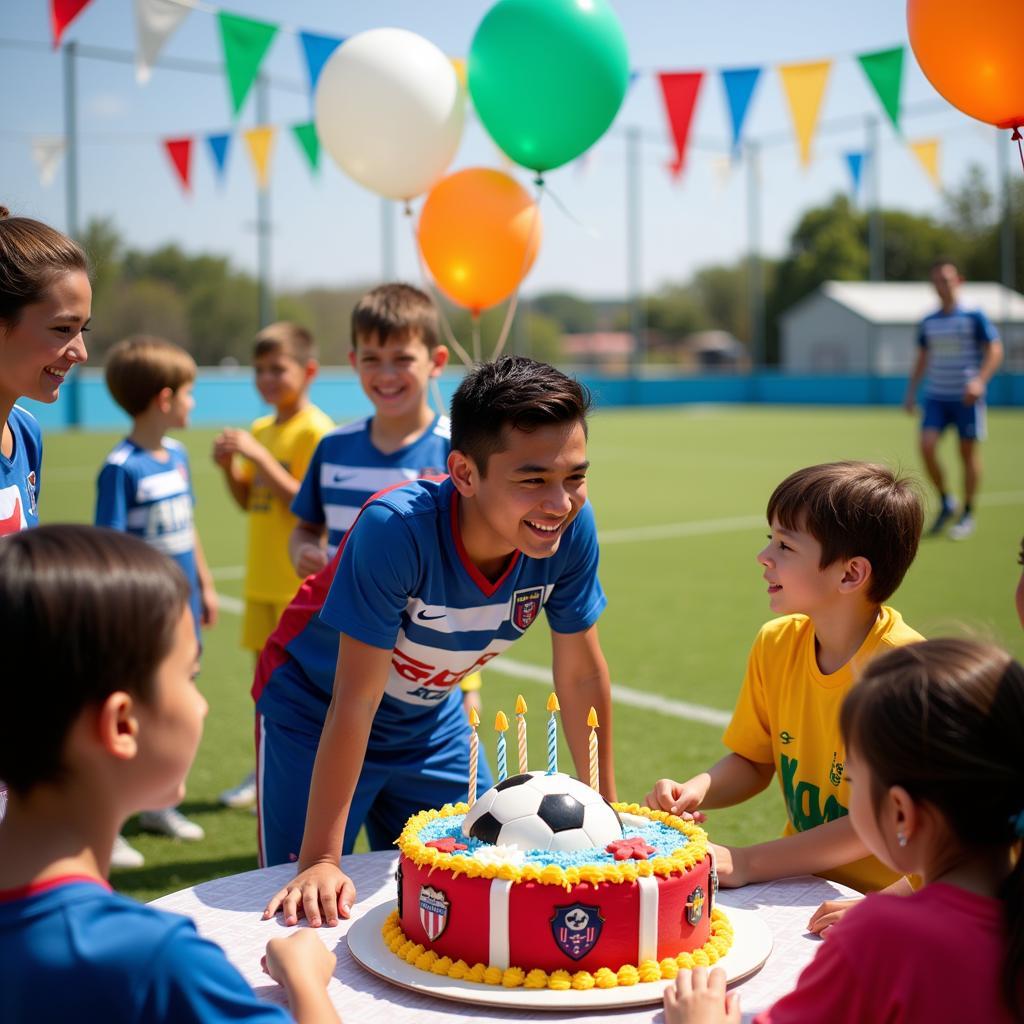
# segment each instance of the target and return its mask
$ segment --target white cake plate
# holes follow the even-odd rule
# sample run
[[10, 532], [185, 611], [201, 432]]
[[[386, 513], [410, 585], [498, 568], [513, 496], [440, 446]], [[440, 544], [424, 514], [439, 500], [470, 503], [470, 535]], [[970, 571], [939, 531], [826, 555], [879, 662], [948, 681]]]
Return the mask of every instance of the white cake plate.
[[[383, 979], [401, 987], [435, 997], [454, 1001], [531, 1010], [581, 1010], [640, 1005], [661, 1002], [667, 980], [608, 989], [593, 989], [585, 991], [517, 988], [511, 989], [456, 980], [423, 971], [398, 958], [385, 944], [381, 932], [385, 920], [394, 908], [391, 902], [373, 908], [351, 925], [347, 936], [352, 955], [363, 968]], [[753, 911], [727, 908], [726, 912], [734, 931], [734, 941], [728, 953], [715, 964], [726, 970], [729, 984], [744, 980], [762, 967], [772, 950], [773, 939], [770, 929]]]

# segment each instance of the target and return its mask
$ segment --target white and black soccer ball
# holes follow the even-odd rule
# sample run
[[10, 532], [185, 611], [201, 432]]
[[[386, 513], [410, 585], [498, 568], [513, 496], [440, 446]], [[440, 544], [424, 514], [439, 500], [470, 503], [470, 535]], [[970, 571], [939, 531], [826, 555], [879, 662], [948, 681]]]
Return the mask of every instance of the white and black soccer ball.
[[601, 795], [584, 783], [565, 774], [535, 771], [510, 777], [483, 793], [465, 817], [462, 827], [463, 834], [493, 845], [514, 846], [522, 850], [570, 851], [591, 848], [603, 848], [623, 835], [621, 820], [617, 813]]

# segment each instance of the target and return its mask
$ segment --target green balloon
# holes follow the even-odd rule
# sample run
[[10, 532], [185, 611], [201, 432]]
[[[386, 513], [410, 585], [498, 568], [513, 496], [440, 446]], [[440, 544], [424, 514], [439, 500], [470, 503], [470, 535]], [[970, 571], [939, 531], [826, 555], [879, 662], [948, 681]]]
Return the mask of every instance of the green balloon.
[[504, 153], [521, 166], [540, 172], [563, 165], [586, 151], [608, 128], [622, 103], [629, 81], [629, 62], [625, 39], [618, 18], [606, 0], [501, 0], [487, 12], [474, 36], [468, 56], [468, 85], [475, 109], [488, 132]]

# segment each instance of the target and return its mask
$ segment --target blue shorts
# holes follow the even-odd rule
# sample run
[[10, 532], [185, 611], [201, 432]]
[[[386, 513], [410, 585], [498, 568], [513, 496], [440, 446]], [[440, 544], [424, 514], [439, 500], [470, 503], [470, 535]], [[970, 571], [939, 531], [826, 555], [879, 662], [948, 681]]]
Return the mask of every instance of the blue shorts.
[[[422, 810], [467, 800], [470, 731], [468, 726], [432, 745], [429, 739], [406, 749], [367, 750], [348, 816], [342, 853], [351, 854], [360, 827], [365, 823], [372, 850], [390, 850], [410, 816]], [[283, 726], [257, 713], [256, 730], [259, 859], [261, 867], [297, 861], [301, 847], [313, 767], [320, 735]], [[487, 761], [481, 756], [478, 768], [478, 794], [494, 784]], [[448, 699], [460, 700], [458, 692]]]
[[924, 409], [921, 430], [933, 430], [941, 434], [948, 425], [955, 425], [961, 440], [980, 441], [986, 437], [986, 424], [985, 403], [980, 400], [969, 406], [958, 399], [950, 400], [926, 397], [924, 401]]

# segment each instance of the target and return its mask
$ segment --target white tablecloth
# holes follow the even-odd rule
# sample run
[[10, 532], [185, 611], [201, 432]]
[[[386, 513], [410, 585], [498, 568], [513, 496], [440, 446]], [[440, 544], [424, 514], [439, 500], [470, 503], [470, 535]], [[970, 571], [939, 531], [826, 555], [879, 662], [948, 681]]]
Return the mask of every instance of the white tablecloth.
[[[153, 901], [155, 906], [192, 917], [202, 935], [220, 944], [236, 967], [262, 998], [286, 1006], [283, 991], [261, 971], [260, 960], [268, 940], [295, 930], [283, 926], [280, 916], [274, 921], [261, 921], [261, 912], [269, 897], [294, 874], [294, 865], [284, 865], [213, 880]], [[820, 942], [805, 931], [810, 914], [824, 900], [853, 894], [842, 887], [814, 877], [807, 876], [719, 892], [721, 905], [755, 910], [769, 926], [774, 936], [773, 952], [760, 972], [738, 985], [745, 1019], [765, 1008], [794, 986], [797, 976], [813, 956]], [[337, 954], [338, 963], [328, 993], [347, 1024], [426, 1024], [457, 1019], [577, 1021], [585, 1014], [577, 1010], [567, 1013], [525, 1012], [442, 1001], [394, 986], [364, 970], [352, 959], [345, 936], [351, 922], [347, 920], [335, 927], [316, 929], [326, 946]], [[344, 866], [359, 890], [353, 920], [383, 902], [395, 900], [396, 853], [382, 852], [348, 857]], [[611, 1019], [629, 1024], [663, 1020], [661, 1008], [653, 1005], [585, 1015], [587, 1020]]]

